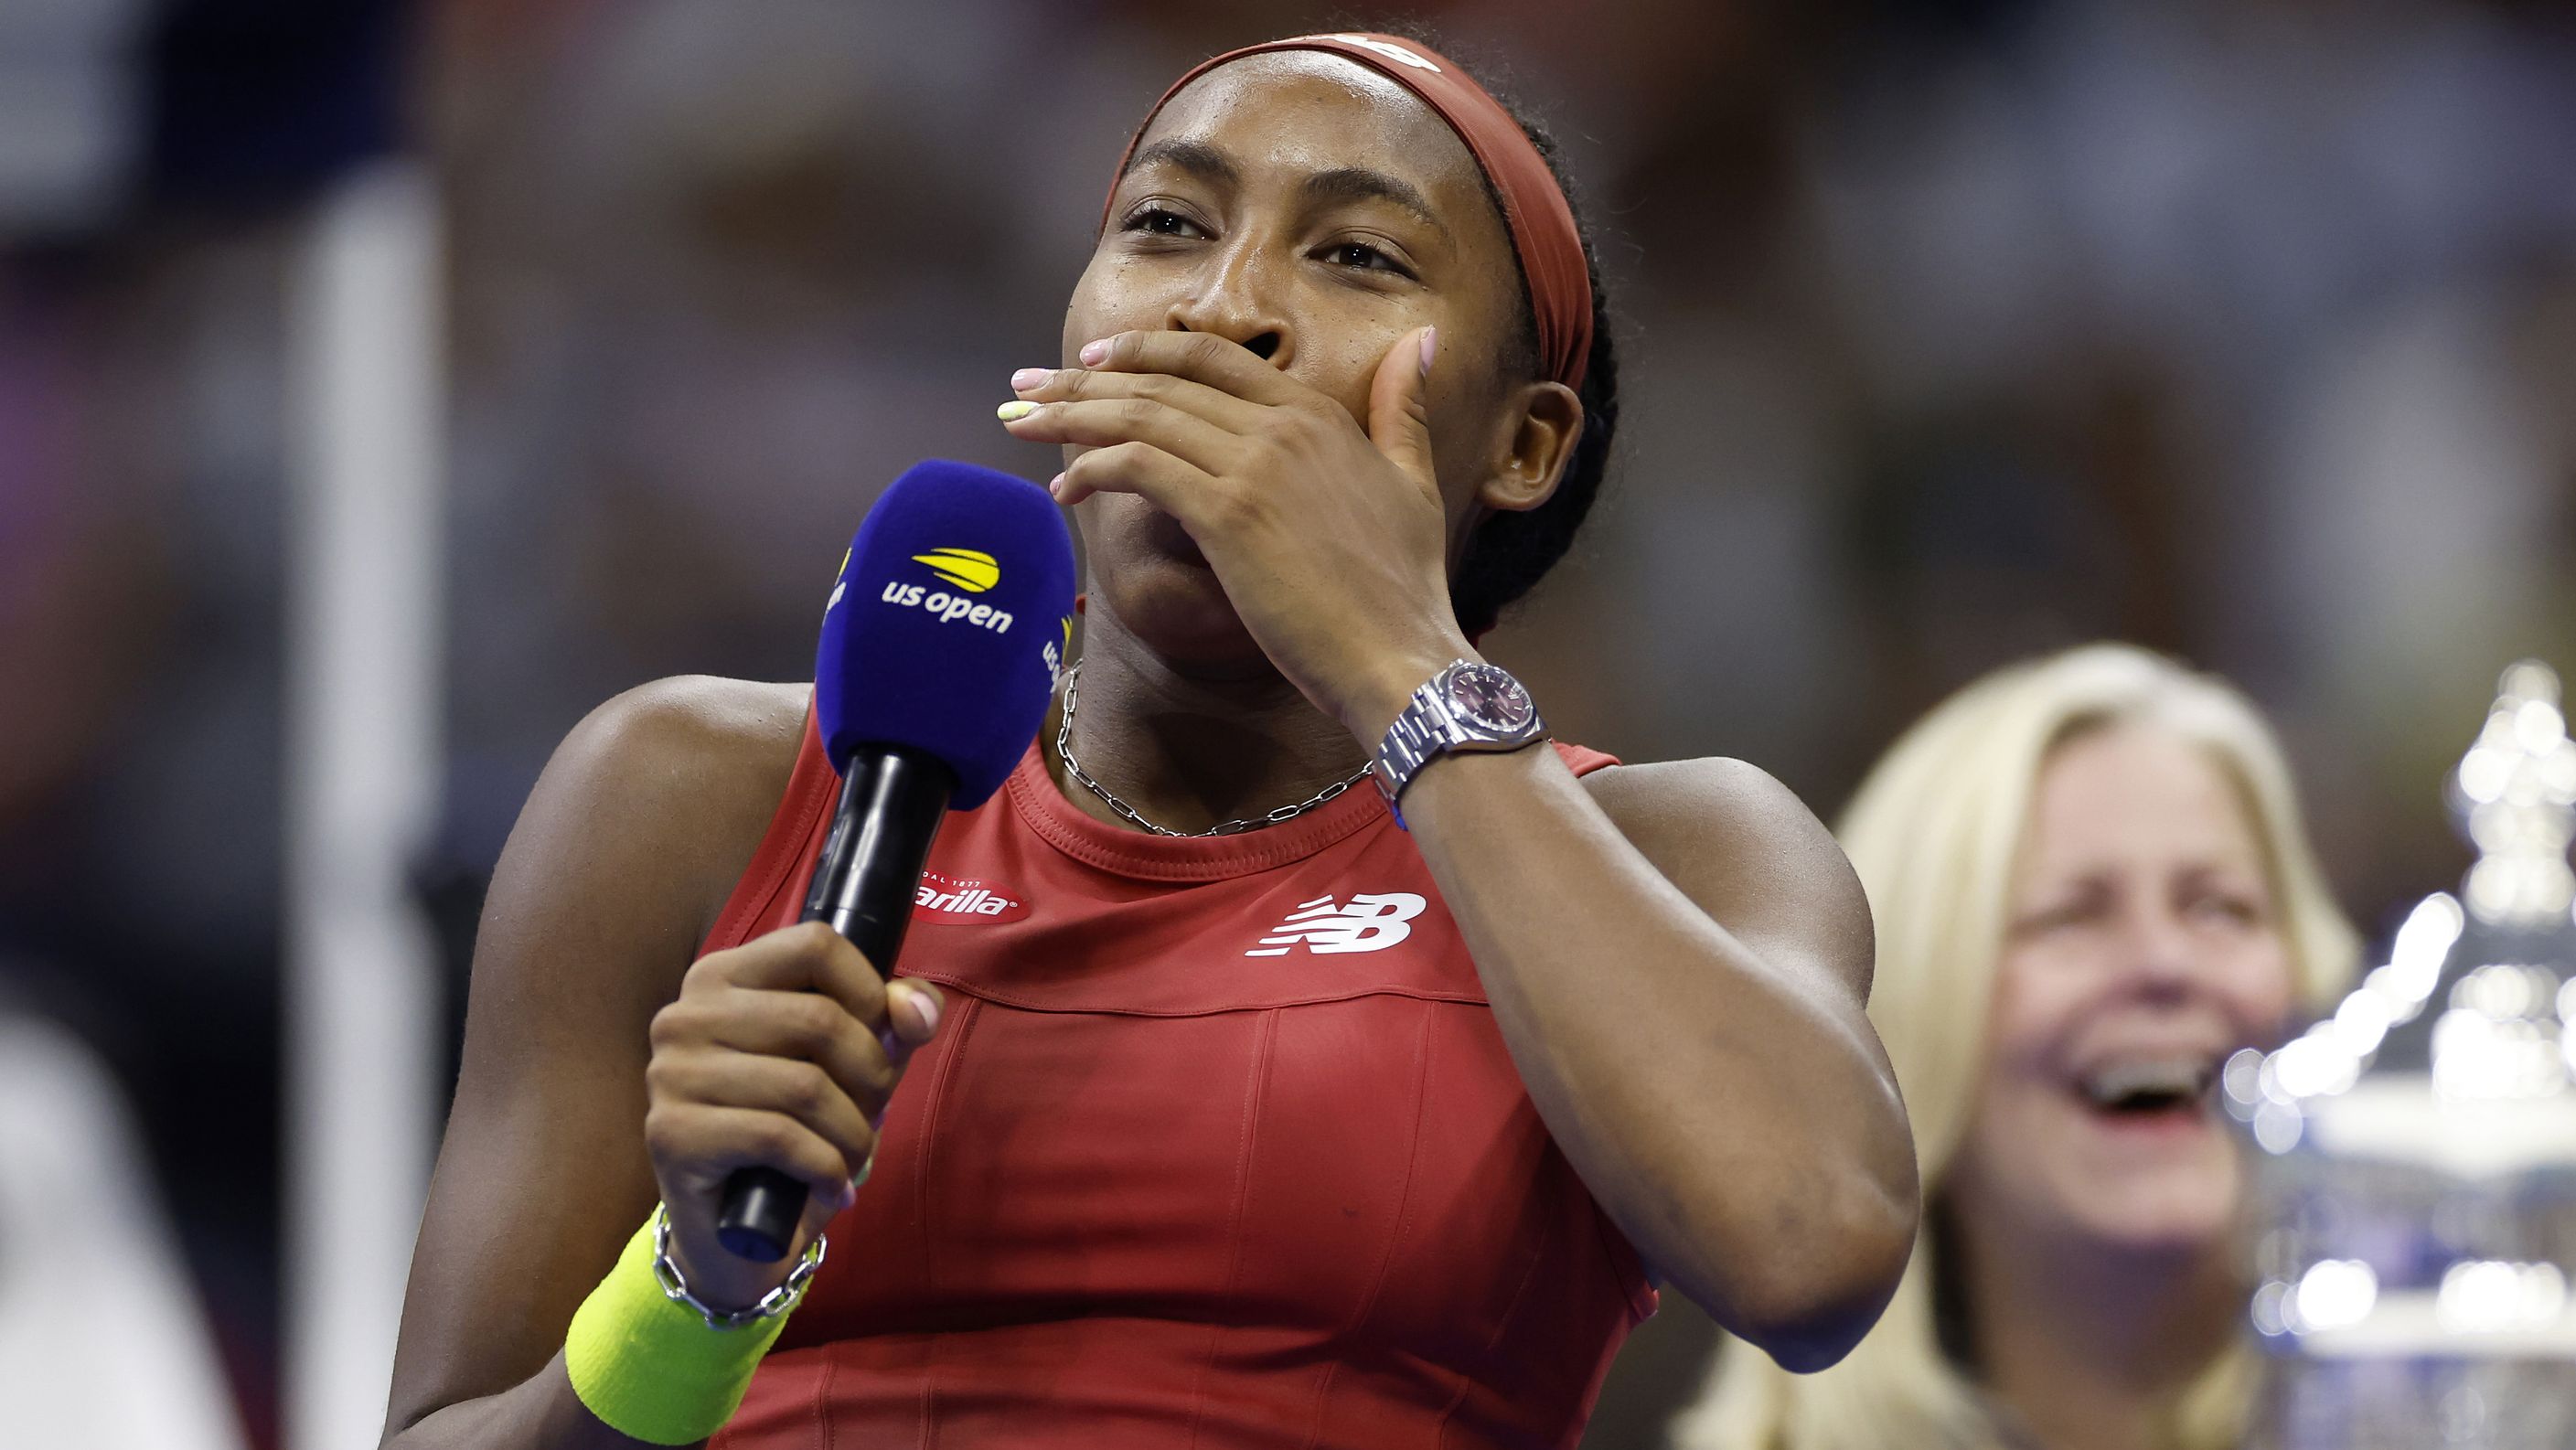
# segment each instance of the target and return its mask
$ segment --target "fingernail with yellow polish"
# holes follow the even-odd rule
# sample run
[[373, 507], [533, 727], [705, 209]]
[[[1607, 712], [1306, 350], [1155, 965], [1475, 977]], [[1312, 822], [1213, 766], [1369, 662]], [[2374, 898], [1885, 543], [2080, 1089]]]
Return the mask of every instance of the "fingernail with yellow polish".
[[1038, 405], [1026, 400], [1014, 400], [1001, 404], [997, 409], [997, 418], [1005, 423], [1019, 420], [1026, 417], [1035, 411]]

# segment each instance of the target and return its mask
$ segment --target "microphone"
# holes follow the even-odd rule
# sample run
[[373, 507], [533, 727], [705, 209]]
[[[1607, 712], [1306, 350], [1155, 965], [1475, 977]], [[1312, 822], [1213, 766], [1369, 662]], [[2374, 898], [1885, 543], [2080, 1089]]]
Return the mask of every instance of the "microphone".
[[[844, 782], [800, 920], [826, 920], [891, 977], [931, 844], [947, 810], [979, 807], [1002, 785], [1038, 732], [1063, 665], [1073, 622], [1074, 560], [1063, 518], [1048, 492], [1024, 480], [970, 464], [933, 460], [914, 465], [891, 484], [860, 524], [827, 607], [817, 657], [814, 707], [824, 750]], [[776, 1263], [791, 1245], [809, 1191], [805, 1182], [770, 1167], [747, 1167], [728, 1175], [716, 1232], [725, 1249], [748, 1260]]]

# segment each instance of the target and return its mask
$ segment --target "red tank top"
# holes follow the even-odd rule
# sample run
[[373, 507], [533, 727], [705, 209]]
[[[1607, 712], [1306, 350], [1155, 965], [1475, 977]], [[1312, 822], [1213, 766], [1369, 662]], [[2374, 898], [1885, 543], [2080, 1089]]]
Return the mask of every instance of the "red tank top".
[[[1618, 1343], [1656, 1304], [1637, 1258], [1550, 1140], [1511, 1063], [1467, 951], [1414, 845], [1365, 786], [1288, 823], [1224, 839], [1167, 839], [1106, 826], [1062, 799], [1034, 747], [994, 799], [942, 826], [900, 967], [946, 990], [948, 1015], [890, 1103], [871, 1180], [830, 1228], [831, 1254], [715, 1450], [1049, 1447], [1573, 1447]], [[795, 921], [837, 787], [810, 723], [784, 801], [705, 946], [723, 949]], [[1599, 753], [1558, 746], [1578, 773], [1615, 762]]]

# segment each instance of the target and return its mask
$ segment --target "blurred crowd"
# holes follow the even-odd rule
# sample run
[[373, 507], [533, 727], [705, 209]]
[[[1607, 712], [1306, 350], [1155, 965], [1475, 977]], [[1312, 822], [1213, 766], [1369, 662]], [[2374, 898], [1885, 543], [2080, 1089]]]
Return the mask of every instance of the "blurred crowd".
[[[1997, 662], [2095, 636], [2136, 640], [2233, 677], [2282, 725], [2341, 899], [2368, 931], [2463, 867], [2438, 794], [2510, 658], [2576, 663], [2576, 5], [2540, 0], [1837, 0], [1800, 6], [1515, 0], [1377, 8], [953, 0], [933, 7], [812, 0], [454, 0], [420, 4], [54, 2], [0, 10], [0, 1005], [69, 1027], [129, 1099], [254, 1444], [274, 1433], [283, 474], [284, 293], [304, 207], [363, 158], [407, 153], [431, 167], [444, 203], [450, 298], [450, 766], [441, 832], [420, 845], [421, 890], [452, 926], [456, 996], [480, 882], [554, 741], [601, 698], [665, 673], [799, 678], [839, 547], [879, 486], [920, 456], [958, 456], [1041, 477], [1053, 464], [989, 423], [1012, 368], [1059, 360], [1059, 321], [1121, 143], [1162, 84], [1211, 51], [1297, 29], [1408, 17], [1553, 123], [1602, 251], [1625, 351], [1621, 463], [1575, 555], [1487, 645], [1529, 681], [1563, 734], [1635, 759], [1729, 753], [1763, 764], [1830, 816], [1876, 751], [1947, 690]], [[1646, 1446], [1696, 1382], [1709, 1331], [1672, 1296], [1615, 1374], [1591, 1443]]]

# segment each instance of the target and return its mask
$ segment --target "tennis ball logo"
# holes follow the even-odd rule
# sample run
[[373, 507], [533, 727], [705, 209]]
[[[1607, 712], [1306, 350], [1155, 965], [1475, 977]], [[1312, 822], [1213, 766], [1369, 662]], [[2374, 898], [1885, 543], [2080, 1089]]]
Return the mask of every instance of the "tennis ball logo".
[[997, 561], [992, 555], [980, 551], [958, 548], [941, 548], [913, 558], [914, 562], [925, 564], [944, 582], [955, 588], [971, 593], [984, 593], [998, 583], [1000, 573]]

